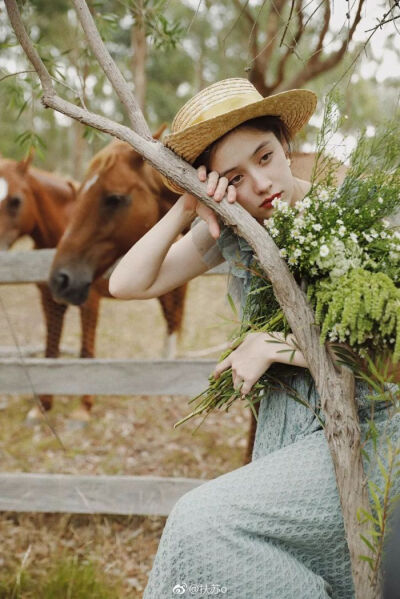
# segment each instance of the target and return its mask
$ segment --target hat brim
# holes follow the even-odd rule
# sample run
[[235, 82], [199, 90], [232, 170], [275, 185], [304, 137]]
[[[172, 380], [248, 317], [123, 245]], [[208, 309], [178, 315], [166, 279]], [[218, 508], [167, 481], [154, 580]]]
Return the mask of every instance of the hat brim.
[[[317, 102], [317, 97], [315, 93], [309, 90], [296, 89], [279, 93], [248, 104], [244, 106], [227, 112], [194, 125], [176, 133], [171, 133], [165, 137], [164, 144], [188, 162], [192, 164], [201, 153], [212, 143], [239, 125], [248, 120], [263, 116], [279, 116], [286, 125], [290, 134], [291, 138], [308, 122], [315, 110]], [[177, 193], [183, 193], [181, 189], [171, 181], [165, 179], [167, 186]]]
[[292, 137], [307, 123], [316, 108], [317, 100], [316, 94], [309, 90], [289, 90], [260, 100], [232, 110], [194, 125], [176, 133], [172, 133], [166, 136], [164, 141], [165, 145], [186, 160], [191, 163], [212, 143], [217, 139], [245, 121], [262, 116], [279, 116], [285, 123]]

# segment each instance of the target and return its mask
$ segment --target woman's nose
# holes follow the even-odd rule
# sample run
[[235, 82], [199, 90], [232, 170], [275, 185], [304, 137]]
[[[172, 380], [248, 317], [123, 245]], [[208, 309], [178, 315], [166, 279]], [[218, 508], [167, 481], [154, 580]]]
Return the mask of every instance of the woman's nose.
[[270, 191], [272, 188], [272, 183], [268, 177], [265, 172], [258, 171], [252, 174], [253, 188], [256, 193], [264, 193]]

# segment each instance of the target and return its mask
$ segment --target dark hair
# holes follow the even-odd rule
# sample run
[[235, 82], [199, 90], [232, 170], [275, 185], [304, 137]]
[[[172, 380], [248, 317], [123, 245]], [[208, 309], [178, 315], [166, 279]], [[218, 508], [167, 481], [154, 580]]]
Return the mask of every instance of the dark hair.
[[205, 165], [208, 171], [210, 167], [211, 157], [212, 153], [224, 138], [233, 131], [244, 129], [253, 129], [264, 132], [272, 132], [281, 144], [287, 143], [289, 155], [291, 154], [291, 135], [287, 126], [282, 119], [278, 116], [267, 115], [248, 120], [229, 131], [207, 147], [195, 161], [193, 165], [196, 168], [201, 165]]

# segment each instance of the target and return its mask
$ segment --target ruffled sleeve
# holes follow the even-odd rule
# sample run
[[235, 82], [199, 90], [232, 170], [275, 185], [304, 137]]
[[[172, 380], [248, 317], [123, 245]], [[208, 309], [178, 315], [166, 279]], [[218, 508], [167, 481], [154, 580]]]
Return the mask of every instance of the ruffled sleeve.
[[217, 241], [217, 244], [222, 255], [228, 263], [230, 276], [229, 275], [228, 292], [242, 313], [250, 287], [251, 277], [250, 266], [254, 258], [254, 254], [253, 250], [247, 242], [241, 237], [235, 234], [230, 227], [221, 224], [221, 234]]

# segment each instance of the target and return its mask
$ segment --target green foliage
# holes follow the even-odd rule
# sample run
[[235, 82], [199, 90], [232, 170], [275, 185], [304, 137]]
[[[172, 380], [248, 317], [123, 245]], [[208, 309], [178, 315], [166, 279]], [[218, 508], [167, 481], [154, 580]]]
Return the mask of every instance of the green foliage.
[[47, 573], [45, 577], [38, 578], [35, 574], [33, 566], [28, 571], [21, 567], [14, 575], [2, 576], [0, 582], [0, 599], [47, 599], [117, 599], [121, 596], [112, 585], [106, 582], [103, 576], [94, 565], [88, 562], [80, 562], [76, 557], [72, 559], [65, 559], [55, 564], [51, 571]]
[[361, 535], [362, 540], [369, 551], [369, 555], [359, 555], [360, 559], [367, 561], [371, 569], [370, 576], [370, 581], [373, 586], [375, 585], [379, 575], [379, 570], [382, 558], [385, 535], [389, 532], [388, 527], [388, 520], [393, 510], [400, 498], [400, 495], [395, 495], [391, 492], [394, 482], [399, 477], [400, 455], [400, 447], [394, 447], [390, 437], [386, 437], [381, 441], [386, 444], [384, 456], [379, 456], [377, 451], [375, 451], [374, 459], [379, 467], [380, 479], [381, 481], [380, 486], [371, 480], [368, 480], [368, 487], [371, 504], [370, 512], [360, 508], [357, 514], [358, 522], [369, 526], [365, 535]]
[[329, 337], [342, 342], [348, 341], [352, 348], [360, 350], [381, 351], [388, 347], [393, 351], [392, 360], [395, 364], [400, 358], [400, 290], [388, 276], [383, 273], [372, 273], [360, 268], [351, 270], [335, 281], [326, 278], [309, 287], [308, 296], [315, 307], [315, 320], [317, 325], [321, 325], [321, 344]]
[[134, 18], [135, 24], [139, 26], [144, 26], [146, 34], [156, 50], [174, 48], [182, 41], [185, 30], [179, 20], [174, 18], [165, 16], [169, 2], [166, 0], [143, 0], [142, 4], [134, 0], [127, 0], [126, 5]]
[[20, 146], [26, 155], [31, 149], [35, 150], [38, 155], [44, 157], [44, 150], [46, 149], [46, 145], [43, 139], [37, 134], [33, 131], [28, 130], [18, 135], [17, 135], [15, 140], [16, 144]]

